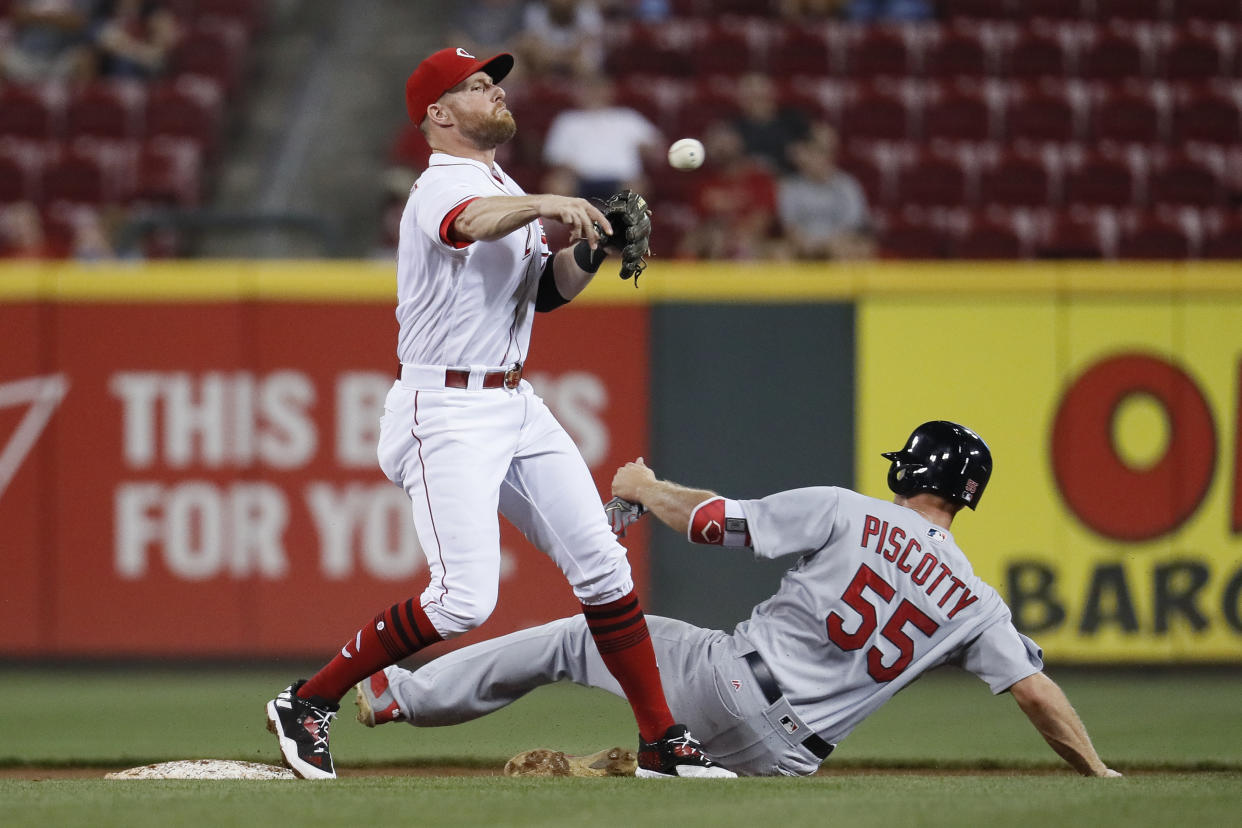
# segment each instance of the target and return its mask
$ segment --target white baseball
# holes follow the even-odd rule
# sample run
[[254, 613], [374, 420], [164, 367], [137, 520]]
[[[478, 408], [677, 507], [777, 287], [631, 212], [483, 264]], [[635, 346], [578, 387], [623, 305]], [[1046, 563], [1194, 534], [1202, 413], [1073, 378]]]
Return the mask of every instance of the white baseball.
[[695, 170], [703, 164], [705, 157], [704, 145], [699, 140], [692, 138], [682, 138], [673, 143], [668, 150], [668, 157], [670, 165], [679, 170]]

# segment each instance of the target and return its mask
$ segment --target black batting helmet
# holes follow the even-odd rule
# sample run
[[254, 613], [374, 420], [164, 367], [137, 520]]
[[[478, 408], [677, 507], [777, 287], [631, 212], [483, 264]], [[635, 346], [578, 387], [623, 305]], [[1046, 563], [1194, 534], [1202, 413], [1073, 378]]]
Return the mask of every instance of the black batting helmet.
[[986, 444], [973, 430], [949, 421], [930, 421], [919, 426], [912, 432], [903, 449], [881, 455], [892, 462], [888, 475], [888, 485], [895, 494], [905, 496], [928, 491], [975, 509], [989, 480], [992, 469], [992, 457]]

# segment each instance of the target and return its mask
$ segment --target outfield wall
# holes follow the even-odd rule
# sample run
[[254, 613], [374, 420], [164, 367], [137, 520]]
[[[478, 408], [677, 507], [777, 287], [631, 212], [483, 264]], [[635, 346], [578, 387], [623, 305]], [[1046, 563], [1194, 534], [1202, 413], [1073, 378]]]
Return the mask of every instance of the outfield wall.
[[[583, 448], [602, 493], [617, 463], [641, 453], [664, 475], [745, 498], [783, 487], [830, 482], [882, 495], [886, 465], [880, 458], [924, 418], [954, 418], [979, 430], [993, 447], [997, 470], [980, 509], [959, 519], [954, 532], [982, 575], [1009, 599], [1018, 620], [1057, 661], [1242, 662], [1242, 447], [1242, 277], [1228, 265], [875, 265], [848, 267], [656, 264], [638, 286], [603, 278], [568, 309], [539, 317], [530, 364], [533, 379]], [[421, 588], [423, 565], [398, 491], [384, 480], [373, 462], [375, 415], [393, 363], [392, 271], [371, 263], [215, 263], [102, 268], [6, 264], [0, 277], [0, 553], [8, 568], [0, 594], [0, 656], [321, 654], [372, 612]], [[773, 589], [782, 564], [758, 564], [739, 553], [690, 547], [669, 532], [641, 529], [626, 541], [653, 609], [725, 627]], [[506, 525], [504, 578], [497, 615], [473, 638], [527, 625], [575, 608], [559, 574]], [[647, 537], [655, 552], [647, 587]]]

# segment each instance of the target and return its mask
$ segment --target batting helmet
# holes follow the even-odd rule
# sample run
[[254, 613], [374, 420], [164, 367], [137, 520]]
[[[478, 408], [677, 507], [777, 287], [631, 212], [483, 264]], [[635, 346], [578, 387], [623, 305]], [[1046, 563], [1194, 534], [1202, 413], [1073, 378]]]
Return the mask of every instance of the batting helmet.
[[895, 494], [906, 497], [926, 490], [975, 509], [989, 480], [992, 469], [992, 457], [986, 444], [973, 430], [949, 421], [930, 421], [919, 426], [912, 432], [903, 449], [881, 455], [892, 462], [888, 475], [888, 485]]

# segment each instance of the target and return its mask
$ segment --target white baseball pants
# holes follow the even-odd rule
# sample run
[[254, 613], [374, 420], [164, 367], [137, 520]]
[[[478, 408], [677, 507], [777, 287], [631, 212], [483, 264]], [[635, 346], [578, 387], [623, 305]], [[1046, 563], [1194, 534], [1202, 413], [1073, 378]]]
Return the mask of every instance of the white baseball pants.
[[500, 568], [498, 510], [558, 565], [580, 601], [589, 604], [607, 603], [627, 595], [634, 588], [625, 550], [612, 534], [592, 477], [574, 442], [524, 379], [516, 389], [451, 389], [419, 386], [398, 380], [387, 394], [377, 453], [382, 471], [409, 494], [417, 534], [429, 565], [430, 581], [419, 602], [437, 631], [447, 639], [471, 630], [489, 617], [497, 602]]

